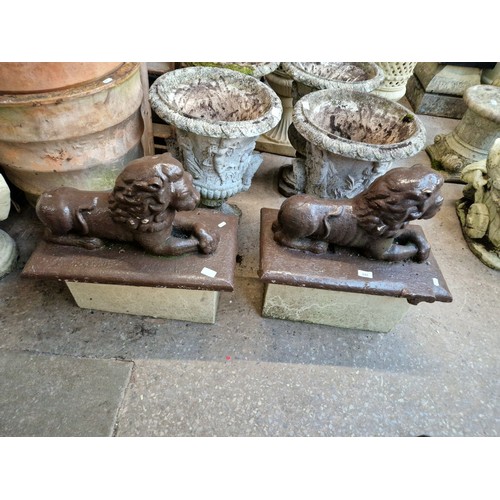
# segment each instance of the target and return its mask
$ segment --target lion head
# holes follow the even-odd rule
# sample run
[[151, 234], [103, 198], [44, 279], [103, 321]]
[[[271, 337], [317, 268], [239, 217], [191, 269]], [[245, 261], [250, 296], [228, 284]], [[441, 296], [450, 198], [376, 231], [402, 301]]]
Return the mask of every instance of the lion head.
[[410, 168], [395, 168], [373, 182], [366, 191], [358, 195], [354, 201], [354, 209], [360, 226], [371, 235], [382, 237], [393, 237], [412, 220], [432, 218], [439, 210], [443, 202], [440, 189], [444, 181], [442, 176], [433, 170], [418, 163]]
[[116, 179], [115, 186], [109, 198], [109, 206], [112, 218], [115, 222], [124, 223], [135, 230], [143, 232], [156, 232], [164, 229], [171, 224], [171, 215], [173, 211], [193, 210], [199, 202], [200, 196], [192, 184], [192, 176], [182, 168], [181, 164], [168, 153], [165, 154], [141, 158], [130, 163]]

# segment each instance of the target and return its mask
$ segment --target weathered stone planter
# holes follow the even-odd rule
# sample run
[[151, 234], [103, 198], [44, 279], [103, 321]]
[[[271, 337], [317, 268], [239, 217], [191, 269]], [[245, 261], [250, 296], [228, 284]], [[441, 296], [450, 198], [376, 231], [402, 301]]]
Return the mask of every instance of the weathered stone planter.
[[407, 83], [412, 74], [417, 63], [415, 62], [377, 62], [376, 64], [384, 71], [384, 81], [378, 88], [373, 91], [374, 94], [388, 99], [397, 101], [405, 95]]
[[280, 63], [278, 62], [189, 62], [182, 65], [185, 67], [195, 66], [202, 67], [213, 67], [234, 70], [254, 77], [259, 79], [276, 70]]
[[394, 160], [413, 156], [424, 148], [425, 138], [424, 127], [418, 118], [401, 105], [383, 98], [366, 93], [338, 90], [323, 90], [306, 95], [294, 107], [293, 122], [297, 130], [306, 140], [306, 153], [304, 161], [295, 160], [294, 169], [298, 190], [310, 194], [323, 198], [351, 198], [362, 191], [378, 177], [386, 172]]
[[283, 69], [293, 78], [296, 83], [298, 98], [312, 91], [323, 89], [336, 89], [355, 90], [361, 92], [371, 92], [382, 84], [384, 77], [384, 73], [376, 64], [368, 62], [294, 62], [286, 63], [282, 63]]
[[[370, 92], [377, 88], [384, 80], [384, 73], [375, 63], [363, 62], [359, 63], [355, 62], [293, 62], [289, 63], [282, 63], [283, 70], [293, 79], [292, 86], [292, 101], [294, 105], [304, 96], [314, 91], [326, 89], [340, 89], [364, 92]], [[279, 186], [280, 193], [287, 196], [300, 192], [295, 177], [294, 159], [291, 165], [286, 165], [281, 168]], [[288, 130], [289, 142], [296, 151], [296, 158], [303, 159], [306, 153], [306, 141], [297, 131], [292, 123]]]
[[434, 138], [434, 143], [425, 149], [431, 158], [434, 167], [444, 171], [450, 181], [459, 181], [462, 170], [469, 164], [485, 159], [495, 140], [500, 137], [500, 87], [485, 85], [477, 85], [466, 89], [464, 96], [467, 109], [460, 122], [451, 133], [444, 135], [439, 134]]
[[261, 155], [253, 152], [257, 137], [274, 127], [280, 120], [282, 113], [282, 105], [276, 94], [266, 85], [255, 78], [231, 70], [208, 67], [190, 67], [176, 70], [165, 74], [158, 78], [150, 89], [151, 106], [160, 117], [175, 127], [184, 167], [192, 174], [196, 188], [200, 191], [202, 206], [227, 209], [226, 200], [240, 192], [248, 190], [254, 174], [262, 162]]
[[141, 138], [144, 126], [140, 111], [143, 94], [138, 63], [126, 63], [103, 79], [61, 90], [33, 94], [0, 95], [0, 161], [10, 181], [24, 191], [30, 201], [34, 203], [40, 194], [55, 187], [66, 186], [92, 190], [111, 189], [117, 176], [128, 162], [143, 155]]

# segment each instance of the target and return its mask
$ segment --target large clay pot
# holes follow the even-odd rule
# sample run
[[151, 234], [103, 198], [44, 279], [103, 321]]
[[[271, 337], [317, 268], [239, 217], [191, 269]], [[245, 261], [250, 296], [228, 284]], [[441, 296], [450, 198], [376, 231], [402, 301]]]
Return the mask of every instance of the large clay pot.
[[393, 160], [410, 157], [422, 150], [425, 143], [425, 129], [420, 120], [403, 106], [395, 102], [371, 94], [352, 91], [330, 89], [310, 93], [298, 101], [294, 108], [293, 122], [297, 130], [306, 141], [306, 155], [303, 161], [296, 160], [296, 179], [300, 191], [324, 198], [351, 198], [363, 191], [377, 178], [385, 173], [390, 167]]
[[59, 186], [73, 186], [81, 189], [98, 190], [111, 189], [118, 174], [128, 162], [142, 155], [141, 137], [143, 130], [143, 122], [140, 112], [143, 93], [138, 63], [125, 63], [106, 77], [104, 81], [99, 80], [57, 91], [34, 94], [0, 95], [0, 163], [10, 181], [26, 193], [29, 200], [33, 203], [41, 193]]
[[116, 70], [124, 63], [118, 62], [2, 62], [0, 66], [0, 94], [19, 93], [35, 93], [51, 91], [85, 83], [102, 78]]
[[231, 70], [209, 67], [190, 67], [173, 71], [160, 76], [150, 88], [151, 106], [158, 116], [175, 127], [184, 166], [193, 176], [196, 188], [200, 191], [202, 205], [209, 207], [222, 207], [228, 198], [249, 189], [254, 174], [263, 160], [261, 155], [254, 152], [255, 143], [259, 135], [268, 131], [278, 123], [282, 114], [282, 105], [276, 94], [265, 84], [253, 77]]

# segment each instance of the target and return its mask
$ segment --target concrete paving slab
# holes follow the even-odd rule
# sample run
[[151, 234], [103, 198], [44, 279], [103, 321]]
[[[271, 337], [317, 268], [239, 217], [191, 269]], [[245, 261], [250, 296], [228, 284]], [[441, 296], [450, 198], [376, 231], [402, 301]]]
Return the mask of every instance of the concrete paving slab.
[[117, 436], [416, 436], [424, 434], [434, 436], [474, 436], [494, 435], [496, 431], [486, 424], [494, 412], [487, 390], [481, 387], [481, 382], [465, 383], [457, 390], [454, 378], [447, 373], [437, 382], [434, 374], [395, 374], [363, 368], [256, 362], [229, 360], [222, 362], [200, 362], [143, 360], [137, 362], [133, 380], [127, 392], [123, 408], [118, 417]]
[[124, 390], [130, 378], [132, 363], [112, 360], [82, 359], [22, 352], [0, 351], [0, 436], [112, 436], [118, 409], [122, 401]]

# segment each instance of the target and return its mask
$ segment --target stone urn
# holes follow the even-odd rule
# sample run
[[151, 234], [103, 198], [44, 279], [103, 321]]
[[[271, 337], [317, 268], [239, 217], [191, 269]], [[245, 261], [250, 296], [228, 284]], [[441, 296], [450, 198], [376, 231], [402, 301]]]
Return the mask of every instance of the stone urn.
[[377, 178], [386, 172], [394, 160], [411, 157], [423, 149], [425, 142], [425, 129], [420, 120], [403, 106], [395, 102], [367, 93], [345, 90], [331, 89], [310, 93], [298, 101], [294, 108], [293, 122], [297, 130], [306, 142], [305, 160], [296, 159], [294, 168], [298, 191], [324, 198], [351, 198], [363, 191]]
[[184, 67], [189, 67], [193, 66], [198, 67], [214, 67], [228, 69], [252, 76], [259, 79], [271, 73], [277, 69], [280, 63], [278, 62], [188, 62], [181, 65]]
[[234, 212], [226, 202], [228, 198], [249, 189], [253, 176], [263, 160], [262, 155], [254, 152], [255, 143], [259, 135], [273, 128], [281, 120], [282, 106], [279, 98], [268, 86], [253, 77], [230, 70], [211, 67], [190, 67], [176, 70], [160, 76], [150, 88], [150, 104], [158, 116], [175, 127], [179, 147], [184, 167], [192, 174], [196, 188], [200, 191], [202, 206]]
[[500, 87], [489, 85], [475, 85], [467, 89], [464, 94], [464, 100], [468, 108], [459, 123], [452, 132], [446, 135], [439, 134], [435, 136], [434, 143], [425, 149], [432, 160], [433, 167], [444, 172], [448, 181], [461, 181], [461, 173], [466, 166], [472, 163], [486, 159], [488, 153], [496, 139], [500, 137]]
[[[370, 92], [380, 86], [384, 79], [383, 71], [374, 63], [366, 62], [286, 62], [281, 64], [282, 69], [293, 79], [291, 93], [293, 106], [301, 98], [311, 92], [326, 89], [340, 89], [364, 92]], [[291, 165], [285, 165], [281, 168], [279, 176], [279, 192], [285, 196], [289, 196], [298, 192], [295, 176], [294, 160]], [[297, 158], [305, 158], [306, 143], [302, 135], [298, 133], [292, 122], [288, 130], [288, 136], [291, 146], [295, 149]]]
[[384, 81], [378, 88], [373, 91], [374, 94], [388, 99], [397, 101], [403, 97], [406, 93], [406, 88], [408, 81], [412, 75], [417, 62], [377, 62], [376, 64], [384, 71]]

